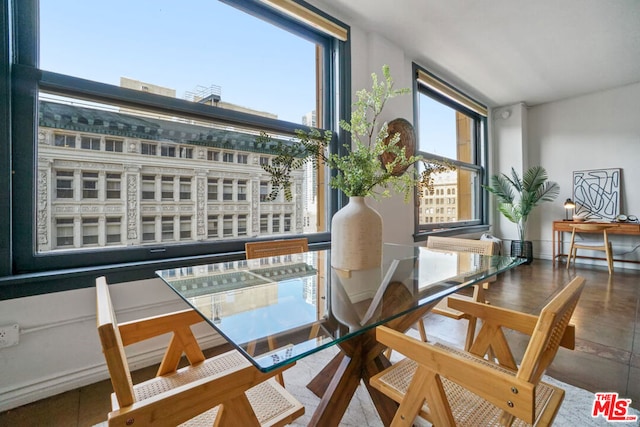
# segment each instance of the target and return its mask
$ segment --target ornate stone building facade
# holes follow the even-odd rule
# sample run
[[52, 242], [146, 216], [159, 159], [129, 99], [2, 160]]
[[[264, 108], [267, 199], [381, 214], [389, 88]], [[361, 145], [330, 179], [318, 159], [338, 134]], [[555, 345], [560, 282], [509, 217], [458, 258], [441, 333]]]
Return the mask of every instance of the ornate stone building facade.
[[293, 201], [266, 201], [269, 191], [269, 176], [260, 166], [271, 159], [270, 148], [255, 141], [257, 135], [174, 118], [135, 115], [128, 111], [110, 111], [91, 106], [75, 105], [51, 101], [41, 101], [39, 115], [37, 214], [38, 252], [95, 247], [145, 245], [163, 245], [182, 242], [227, 239], [243, 239], [261, 235], [303, 233], [304, 206], [302, 169], [296, 178]]

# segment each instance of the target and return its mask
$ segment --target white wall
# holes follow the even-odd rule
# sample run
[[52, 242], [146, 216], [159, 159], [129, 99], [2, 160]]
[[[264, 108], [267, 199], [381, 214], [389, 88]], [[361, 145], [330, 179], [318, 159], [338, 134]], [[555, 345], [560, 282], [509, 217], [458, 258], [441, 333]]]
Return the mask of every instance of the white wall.
[[[640, 179], [640, 169], [637, 164], [640, 158], [640, 82], [623, 87], [523, 109], [522, 114], [526, 116], [526, 120], [511, 117], [505, 120], [500, 118], [500, 112], [509, 106], [494, 110], [493, 146], [496, 150], [498, 171], [504, 171], [511, 163], [518, 164], [523, 157], [512, 145], [521, 140], [520, 133], [509, 127], [519, 121], [526, 136], [522, 143], [522, 148], [525, 153], [526, 166], [541, 165], [545, 167], [551, 180], [557, 181], [561, 189], [560, 195], [555, 202], [544, 204], [537, 208], [530, 217], [528, 238], [534, 241], [534, 254], [535, 258], [552, 259], [552, 221], [564, 218], [565, 214], [563, 206], [564, 200], [572, 196], [572, 171], [605, 168], [622, 168], [622, 213], [640, 215], [640, 193], [635, 188]], [[637, 261], [640, 257], [639, 250], [632, 251], [640, 242], [637, 237], [613, 236], [614, 256]], [[503, 228], [504, 223], [500, 222], [501, 228], [498, 234], [508, 239], [512, 238], [511, 231]], [[633, 264], [616, 264], [616, 268], [634, 268]]]
[[[0, 349], [0, 412], [36, 400], [108, 378], [108, 374], [96, 330], [95, 303], [95, 288], [83, 289], [9, 300], [0, 301], [0, 325], [20, 324], [20, 340], [18, 345]], [[119, 322], [184, 309], [188, 306], [179, 297], [158, 279], [109, 286]], [[136, 369], [159, 362], [162, 356], [162, 349], [168, 341], [168, 335], [145, 344], [137, 344], [128, 348], [130, 367]], [[194, 331], [203, 347], [208, 347], [224, 342], [206, 323], [195, 326]]]

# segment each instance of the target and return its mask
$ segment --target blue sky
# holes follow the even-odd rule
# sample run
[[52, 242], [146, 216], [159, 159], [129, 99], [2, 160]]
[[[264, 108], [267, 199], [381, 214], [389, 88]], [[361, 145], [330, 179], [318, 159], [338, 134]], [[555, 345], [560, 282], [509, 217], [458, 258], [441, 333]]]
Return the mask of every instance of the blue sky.
[[315, 49], [314, 44], [216, 0], [111, 0], [105, 3], [83, 0], [41, 0], [40, 12], [41, 32], [40, 65], [43, 69], [111, 84], [118, 85], [121, 76], [175, 89], [177, 98], [183, 98], [185, 91], [191, 91], [197, 86], [221, 85], [223, 101], [277, 114], [280, 119], [300, 123], [302, 116], [315, 108]]
[[[301, 124], [301, 117], [315, 108], [315, 45], [310, 42], [216, 0], [111, 0], [107, 2], [80, 0], [41, 0], [40, 12], [41, 32], [40, 66], [44, 69], [119, 86], [120, 76], [175, 89], [177, 98], [183, 98], [186, 91], [192, 91], [198, 86], [220, 85], [223, 101], [258, 110], [277, 114], [280, 119]], [[420, 116], [420, 133], [421, 149], [439, 155], [455, 158], [455, 115], [453, 110], [438, 103], [421, 101]]]

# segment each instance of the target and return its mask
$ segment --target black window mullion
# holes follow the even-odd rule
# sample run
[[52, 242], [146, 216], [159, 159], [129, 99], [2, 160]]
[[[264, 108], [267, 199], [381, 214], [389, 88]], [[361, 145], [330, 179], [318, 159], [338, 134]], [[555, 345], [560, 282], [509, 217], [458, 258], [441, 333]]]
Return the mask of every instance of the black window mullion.
[[[296, 129], [305, 129], [303, 125], [152, 94], [39, 69], [38, 50], [38, 0], [7, 0], [2, 6], [13, 5], [13, 18], [6, 17], [7, 28], [16, 28], [14, 40], [15, 52], [11, 76], [6, 80], [12, 84], [12, 95], [7, 91], [7, 105], [11, 106], [12, 151], [10, 156], [12, 164], [3, 174], [12, 172], [12, 218], [10, 228], [12, 235], [11, 254], [6, 256], [9, 271], [0, 270], [1, 282], [7, 283], [7, 276], [30, 274], [55, 274], [63, 269], [69, 271], [104, 266], [138, 263], [145, 271], [149, 270], [147, 263], [171, 259], [206, 256], [211, 254], [242, 253], [244, 241], [195, 242], [187, 245], [164, 246], [161, 242], [155, 247], [102, 248], [98, 251], [70, 253], [55, 253], [37, 254], [36, 249], [36, 225], [37, 189], [38, 93], [43, 92], [159, 112], [283, 134], [293, 134]], [[347, 114], [350, 104], [348, 61], [345, 57], [349, 49], [349, 42], [341, 42], [315, 32], [301, 24], [295, 23], [251, 1], [230, 0], [226, 3], [246, 5], [262, 18], [323, 46], [325, 53], [323, 62], [327, 71], [323, 76], [326, 96], [323, 103], [325, 110], [325, 128], [336, 131], [338, 119], [348, 119]], [[326, 243], [330, 238], [328, 231], [307, 236], [311, 243]], [[25, 290], [13, 294], [13, 297], [35, 293]], [[334, 93], [340, 93], [341, 100], [332, 99]], [[335, 211], [338, 203], [327, 203]], [[332, 105], [342, 104], [337, 113]], [[340, 73], [333, 71], [337, 67], [344, 67]], [[0, 288], [0, 300], [6, 297]], [[91, 286], [77, 284], [73, 287]], [[337, 192], [333, 190], [331, 200]], [[336, 83], [336, 75], [341, 78]], [[340, 54], [334, 54], [339, 48]]]

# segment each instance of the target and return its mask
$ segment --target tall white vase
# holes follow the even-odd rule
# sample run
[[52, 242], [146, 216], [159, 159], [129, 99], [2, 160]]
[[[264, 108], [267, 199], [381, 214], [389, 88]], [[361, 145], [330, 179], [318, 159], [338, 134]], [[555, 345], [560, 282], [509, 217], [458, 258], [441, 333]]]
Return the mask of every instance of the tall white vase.
[[379, 213], [368, 205], [364, 197], [350, 197], [348, 204], [333, 216], [331, 228], [332, 241], [331, 246], [331, 263], [332, 267], [343, 270], [365, 270], [380, 267], [382, 258], [382, 218]]

